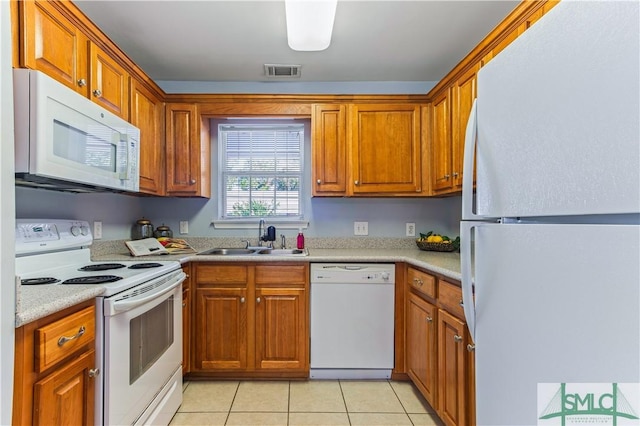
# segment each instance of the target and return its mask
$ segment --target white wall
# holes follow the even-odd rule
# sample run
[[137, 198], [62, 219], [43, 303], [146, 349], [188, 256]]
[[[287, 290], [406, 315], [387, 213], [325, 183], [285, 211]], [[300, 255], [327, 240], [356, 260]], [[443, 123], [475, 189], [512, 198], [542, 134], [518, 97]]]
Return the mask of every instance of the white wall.
[[5, 425], [11, 424], [11, 415], [13, 388], [14, 344], [15, 320], [15, 305], [14, 230], [15, 226], [14, 215], [14, 191], [13, 178], [14, 174], [13, 111], [13, 97], [11, 71], [11, 47], [10, 10], [8, 1], [0, 1], [0, 139], [2, 155], [0, 157], [0, 312], [0, 424]]

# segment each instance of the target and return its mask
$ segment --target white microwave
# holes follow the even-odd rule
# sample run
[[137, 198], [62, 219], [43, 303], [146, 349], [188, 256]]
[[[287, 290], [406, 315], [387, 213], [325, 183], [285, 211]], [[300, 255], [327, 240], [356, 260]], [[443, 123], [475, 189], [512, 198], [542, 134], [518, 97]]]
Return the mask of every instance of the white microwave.
[[27, 69], [14, 69], [15, 168], [16, 184], [71, 192], [124, 191], [139, 192], [139, 129], [83, 96], [41, 72]]

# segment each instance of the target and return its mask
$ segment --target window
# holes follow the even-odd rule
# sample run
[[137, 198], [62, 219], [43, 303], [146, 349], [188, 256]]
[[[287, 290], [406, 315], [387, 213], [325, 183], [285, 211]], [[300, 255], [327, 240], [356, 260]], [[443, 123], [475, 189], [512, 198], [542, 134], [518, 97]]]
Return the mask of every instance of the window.
[[218, 131], [220, 170], [220, 217], [224, 220], [255, 218], [277, 218], [299, 220], [303, 216], [301, 200], [303, 177], [304, 124], [244, 124], [218, 124]]

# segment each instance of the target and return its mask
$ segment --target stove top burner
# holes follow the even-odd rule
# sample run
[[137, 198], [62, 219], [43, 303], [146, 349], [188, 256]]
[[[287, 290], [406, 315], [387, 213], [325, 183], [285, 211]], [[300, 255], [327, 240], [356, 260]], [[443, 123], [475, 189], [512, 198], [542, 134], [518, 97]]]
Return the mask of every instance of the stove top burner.
[[102, 263], [100, 264], [92, 264], [82, 267], [77, 270], [82, 271], [100, 271], [116, 269], [124, 268], [126, 266], [125, 265], [118, 263]]
[[122, 277], [111, 275], [100, 275], [98, 276], [79, 277], [68, 279], [62, 282], [62, 284], [97, 284], [108, 283], [118, 281], [122, 279]]
[[57, 279], [52, 277], [41, 277], [43, 278], [39, 278], [23, 279], [21, 281], [21, 285], [37, 285], [52, 284], [61, 281]]
[[162, 266], [162, 264], [153, 262], [149, 262], [147, 263], [140, 263], [129, 266], [129, 269], [144, 269], [160, 267]]

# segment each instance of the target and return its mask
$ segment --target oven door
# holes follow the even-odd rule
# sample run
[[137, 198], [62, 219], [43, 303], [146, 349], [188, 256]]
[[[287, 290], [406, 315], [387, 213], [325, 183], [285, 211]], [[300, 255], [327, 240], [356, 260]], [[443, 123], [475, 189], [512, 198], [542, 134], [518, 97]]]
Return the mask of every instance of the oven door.
[[[111, 297], [104, 299], [104, 313], [103, 404], [103, 421], [105, 425], [118, 425], [133, 424], [142, 416], [149, 416], [148, 409], [167, 410], [167, 408], [153, 406], [169, 400], [173, 407], [168, 407], [171, 417], [181, 402], [181, 375], [179, 375], [179, 386], [169, 381], [175, 381], [175, 372], [180, 369], [182, 356], [182, 297], [181, 285], [186, 275], [179, 269], [168, 275]], [[169, 387], [172, 393], [179, 393], [180, 397], [175, 406], [177, 396], [169, 399], [166, 394]]]

